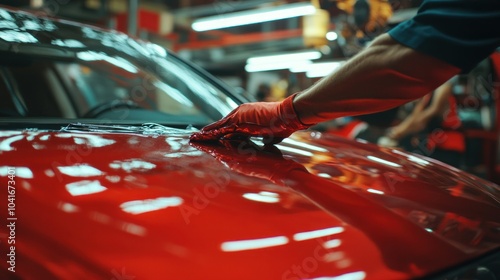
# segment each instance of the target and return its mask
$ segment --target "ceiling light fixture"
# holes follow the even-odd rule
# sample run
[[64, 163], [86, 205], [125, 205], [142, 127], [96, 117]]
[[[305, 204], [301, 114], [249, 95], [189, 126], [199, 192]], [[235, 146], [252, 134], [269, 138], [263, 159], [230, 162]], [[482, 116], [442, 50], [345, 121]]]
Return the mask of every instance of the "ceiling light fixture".
[[247, 64], [265, 64], [277, 62], [286, 62], [304, 60], [309, 60], [318, 59], [323, 55], [318, 51], [314, 50], [312, 51], [305, 51], [297, 52], [283, 53], [272, 55], [261, 56], [253, 57], [247, 59]]
[[336, 71], [341, 66], [346, 62], [344, 61], [334, 61], [330, 62], [325, 62], [315, 63], [307, 65], [300, 65], [297, 67], [290, 68], [290, 72], [296, 73], [301, 72], [306, 72], [306, 76], [309, 78], [314, 78], [323, 77], [328, 75]]
[[303, 66], [309, 64], [313, 63], [309, 60], [297, 60], [293, 61], [280, 61], [265, 63], [251, 64], [247, 64], [244, 69], [248, 72], [257, 72], [270, 71], [284, 69], [288, 69], [298, 67], [305, 67]]
[[192, 24], [192, 29], [199, 32], [204, 31], [238, 26], [258, 23], [271, 21], [308, 15], [315, 13], [316, 9], [310, 2], [301, 2], [292, 4], [260, 9], [251, 10], [213, 16], [197, 19]]
[[326, 36], [327, 40], [332, 41], [336, 40], [338, 38], [338, 34], [336, 32], [332, 31], [331, 31], [327, 33]]

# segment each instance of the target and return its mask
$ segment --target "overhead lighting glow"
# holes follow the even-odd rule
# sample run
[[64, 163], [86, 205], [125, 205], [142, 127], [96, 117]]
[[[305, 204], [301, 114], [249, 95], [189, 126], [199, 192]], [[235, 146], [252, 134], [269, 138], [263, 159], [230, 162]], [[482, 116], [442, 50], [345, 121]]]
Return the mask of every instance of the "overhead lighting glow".
[[290, 71], [295, 73], [300, 72], [305, 72], [317, 70], [326, 70], [324, 69], [330, 70], [334, 70], [341, 66], [341, 65], [345, 63], [344, 61], [331, 61], [329, 62], [321, 62], [302, 66], [304, 67], [299, 67], [291, 68]]
[[[324, 77], [333, 73], [339, 69], [344, 63], [345, 62], [327, 62], [323, 63], [317, 63], [310, 65], [308, 69], [304, 69], [307, 71], [303, 71], [301, 72], [306, 72], [306, 77], [311, 78]], [[296, 71], [298, 70], [296, 69], [291, 69]]]
[[311, 51], [307, 51], [291, 52], [272, 55], [260, 56], [252, 57], [247, 60], [247, 64], [244, 69], [248, 72], [256, 72], [277, 70], [284, 69], [300, 68], [304, 68], [308, 65], [312, 64], [312, 60], [321, 58], [322, 55], [320, 51], [313, 50]]
[[338, 38], [338, 34], [336, 32], [330, 31], [332, 32], [328, 32], [326, 35], [327, 40], [332, 41], [336, 40]]
[[257, 249], [278, 246], [283, 245], [288, 243], [288, 238], [284, 236], [276, 236], [278, 237], [273, 237], [257, 239], [248, 240], [232, 241], [225, 242], [221, 244], [221, 250], [227, 252], [239, 251]]
[[195, 20], [192, 24], [192, 29], [199, 32], [204, 31], [225, 28], [272, 21], [289, 18], [298, 17], [315, 13], [316, 9], [311, 3], [303, 2], [302, 3], [298, 3], [273, 7], [254, 10], [236, 12], [234, 13], [212, 16]]
[[317, 51], [304, 51], [300, 52], [296, 52], [271, 55], [252, 57], [247, 60], [247, 64], [261, 64], [277, 62], [290, 61], [300, 61], [317, 59], [321, 57], [321, 52]]
[[293, 68], [309, 64], [313, 63], [312, 62], [307, 60], [304, 60], [300, 61], [285, 61], [277, 62], [261, 63], [257, 64], [251, 63], [253, 64], [247, 64], [244, 69], [248, 72], [259, 72], [276, 70]]

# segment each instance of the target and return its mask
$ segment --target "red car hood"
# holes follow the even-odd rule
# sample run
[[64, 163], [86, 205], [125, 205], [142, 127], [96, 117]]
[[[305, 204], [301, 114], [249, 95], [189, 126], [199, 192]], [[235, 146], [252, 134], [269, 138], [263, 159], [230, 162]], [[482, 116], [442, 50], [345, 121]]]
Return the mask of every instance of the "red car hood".
[[[122, 279], [394, 279], [418, 277], [455, 266], [500, 247], [500, 187], [430, 159], [401, 151], [324, 135], [317, 132], [299, 132], [277, 146], [286, 157], [304, 165], [314, 180], [289, 182], [294, 188], [236, 172], [210, 155], [188, 144], [189, 131], [171, 130], [164, 133], [128, 133], [73, 131], [48, 132], [32, 131], [0, 131], [0, 180], [4, 190], [1, 195], [4, 206], [10, 202], [8, 211], [2, 206], [0, 217], [16, 227], [0, 227], [0, 242], [13, 247], [2, 246], [2, 255], [15, 253], [15, 274], [21, 278]], [[237, 161], [245, 160], [245, 153], [227, 154]], [[6, 186], [11, 185], [16, 192], [7, 198]], [[13, 265], [2, 260], [1, 265], [4, 272]]]

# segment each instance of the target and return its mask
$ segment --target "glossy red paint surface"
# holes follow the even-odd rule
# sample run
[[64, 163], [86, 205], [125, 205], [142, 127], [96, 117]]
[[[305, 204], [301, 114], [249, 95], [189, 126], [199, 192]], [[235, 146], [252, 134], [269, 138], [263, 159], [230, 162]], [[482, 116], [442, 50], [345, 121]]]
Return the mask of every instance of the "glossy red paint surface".
[[[402, 279], [425, 275], [454, 266], [500, 247], [500, 188], [437, 162], [403, 152], [338, 138], [327, 138], [316, 132], [299, 132], [277, 146], [286, 159], [264, 157], [250, 149], [217, 150], [232, 161], [221, 162], [211, 155], [189, 144], [187, 130], [161, 135], [146, 135], [133, 133], [1, 131], [0, 136], [0, 182], [2, 186], [0, 219], [7, 221], [7, 167], [16, 167], [15, 233], [16, 275], [22, 278], [107, 279], [314, 279]], [[283, 185], [256, 177], [257, 173], [281, 168], [285, 159], [301, 163], [309, 172], [289, 171]], [[1, 256], [6, 256], [9, 231], [4, 226], [0, 228]], [[247, 175], [234, 171], [245, 164]], [[1, 267], [5, 271], [9, 264], [2, 260]], [[246, 161], [253, 156], [255, 160], [249, 165]], [[247, 169], [255, 164], [254, 174]]]

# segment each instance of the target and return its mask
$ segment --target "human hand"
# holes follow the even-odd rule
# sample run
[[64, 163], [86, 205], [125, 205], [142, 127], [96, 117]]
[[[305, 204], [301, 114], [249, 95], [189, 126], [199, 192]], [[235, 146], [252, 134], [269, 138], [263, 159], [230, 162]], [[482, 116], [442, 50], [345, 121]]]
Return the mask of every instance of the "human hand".
[[242, 104], [222, 119], [203, 128], [202, 130], [191, 135], [190, 139], [194, 141], [206, 141], [239, 137], [243, 136], [247, 137], [252, 136], [256, 136], [263, 137], [266, 144], [272, 144], [280, 142], [285, 138], [289, 136], [295, 131], [308, 128], [310, 126], [301, 123], [292, 104], [295, 94], [280, 102], [259, 102]]
[[407, 129], [399, 125], [388, 129], [387, 134], [386, 132], [386, 137], [394, 141], [397, 141], [404, 137], [404, 136], [408, 134], [406, 133]]
[[190, 142], [190, 145], [198, 149], [211, 155], [224, 165], [241, 174], [268, 180], [280, 185], [284, 185], [284, 181], [290, 171], [295, 170], [299, 170], [308, 173], [304, 166], [292, 160], [285, 159], [277, 147], [268, 145], [260, 147], [249, 141], [220, 140], [216, 143], [194, 142]]
[[420, 132], [424, 130], [426, 122], [417, 118], [415, 118], [411, 120], [413, 121], [404, 121], [400, 124], [389, 129], [386, 135], [389, 138], [397, 141], [409, 135], [412, 135]]

